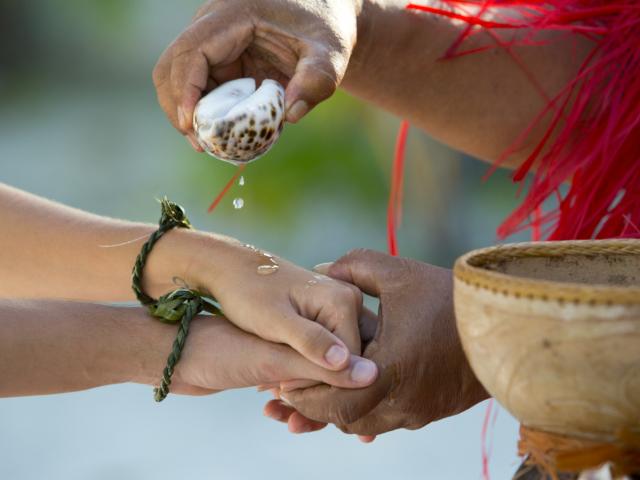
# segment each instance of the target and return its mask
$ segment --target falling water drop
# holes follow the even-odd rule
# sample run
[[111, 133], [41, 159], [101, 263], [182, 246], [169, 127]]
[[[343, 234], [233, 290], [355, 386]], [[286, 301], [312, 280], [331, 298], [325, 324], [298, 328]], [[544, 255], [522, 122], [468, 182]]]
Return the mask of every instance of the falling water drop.
[[239, 187], [240, 185], [241, 187], [245, 185], [245, 180], [244, 176], [240, 176], [238, 183]]
[[241, 198], [235, 198], [233, 201], [233, 205], [235, 209], [242, 209], [244, 206], [244, 200]]

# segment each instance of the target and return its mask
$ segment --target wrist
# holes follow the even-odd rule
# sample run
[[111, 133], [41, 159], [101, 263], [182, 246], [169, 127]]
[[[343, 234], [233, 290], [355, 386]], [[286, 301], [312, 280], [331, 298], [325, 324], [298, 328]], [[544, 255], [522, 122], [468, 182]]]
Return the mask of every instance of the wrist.
[[118, 312], [113, 315], [113, 325], [116, 330], [109, 354], [111, 361], [111, 370], [116, 381], [110, 383], [135, 383], [149, 385], [156, 385], [160, 378], [176, 334], [175, 326], [165, 324], [151, 317], [146, 308], [133, 308], [117, 307]]
[[372, 32], [375, 19], [376, 0], [360, 0], [356, 5], [356, 20], [357, 24], [356, 29], [357, 34], [356, 39], [356, 43], [352, 52], [342, 85], [349, 88], [350, 84], [357, 83], [357, 80], [366, 66], [366, 60], [369, 56], [369, 53], [374, 45]]
[[238, 242], [229, 238], [193, 230], [181, 229], [174, 229], [166, 234], [156, 245], [150, 254], [143, 275], [143, 287], [148, 294], [155, 298], [181, 287], [185, 287], [210, 293], [214, 288], [210, 281], [220, 276], [224, 270], [223, 263], [230, 245]]

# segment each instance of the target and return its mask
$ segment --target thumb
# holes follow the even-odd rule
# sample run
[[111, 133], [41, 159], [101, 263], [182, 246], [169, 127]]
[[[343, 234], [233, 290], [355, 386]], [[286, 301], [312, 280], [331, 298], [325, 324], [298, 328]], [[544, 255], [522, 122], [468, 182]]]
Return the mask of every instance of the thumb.
[[331, 54], [328, 50], [317, 47], [302, 53], [294, 74], [286, 88], [287, 122], [296, 123], [318, 104], [333, 95], [344, 75], [346, 69], [347, 61], [342, 55]]
[[403, 260], [378, 251], [363, 249], [357, 249], [351, 251], [328, 267], [327, 271], [327, 275], [338, 280], [353, 284], [365, 293], [369, 295], [379, 297], [384, 289], [384, 284], [388, 282], [389, 276], [396, 272], [405, 265]]

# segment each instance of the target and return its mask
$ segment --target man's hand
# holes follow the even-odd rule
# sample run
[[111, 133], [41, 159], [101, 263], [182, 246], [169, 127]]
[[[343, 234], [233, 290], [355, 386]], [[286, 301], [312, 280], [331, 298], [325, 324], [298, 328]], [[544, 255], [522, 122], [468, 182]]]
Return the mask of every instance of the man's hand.
[[356, 18], [362, 7], [362, 0], [238, 0], [230, 1], [210, 0], [199, 10], [192, 23], [163, 53], [154, 71], [153, 76], [160, 104], [175, 127], [191, 139], [194, 147], [199, 148], [193, 139], [192, 120], [195, 105], [205, 92], [226, 81], [244, 77], [254, 77], [260, 82], [266, 78], [276, 79], [286, 87], [287, 121], [296, 122], [317, 104], [332, 95], [344, 76], [356, 39]]
[[327, 272], [330, 276], [356, 285], [363, 291], [380, 299], [379, 327], [374, 339], [365, 349], [364, 356], [374, 361], [380, 369], [378, 380], [368, 388], [357, 390], [344, 390], [324, 385], [282, 393], [287, 400], [298, 412], [274, 401], [267, 406], [266, 413], [276, 419], [288, 421], [293, 432], [311, 431], [321, 427], [323, 422], [334, 423], [345, 432], [368, 436], [376, 435], [398, 428], [418, 429], [433, 421], [462, 412], [488, 396], [472, 372], [462, 349], [456, 330], [452, 297], [452, 280], [450, 271], [411, 260], [394, 258], [378, 252], [359, 250], [350, 253], [332, 265]]

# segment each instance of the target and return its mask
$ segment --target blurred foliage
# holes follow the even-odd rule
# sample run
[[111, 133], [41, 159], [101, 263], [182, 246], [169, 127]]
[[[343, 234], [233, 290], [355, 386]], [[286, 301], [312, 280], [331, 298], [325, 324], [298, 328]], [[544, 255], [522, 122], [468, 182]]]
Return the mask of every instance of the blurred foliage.
[[[111, 0], [12, 0], [0, 3], [0, 101], [10, 116], [0, 117], [6, 124], [4, 144], [20, 143], [20, 148], [9, 147], [12, 154], [38, 164], [36, 158], [42, 156], [42, 172], [51, 168], [55, 183], [22, 181], [28, 170], [9, 172], [8, 179], [58, 199], [106, 214], [133, 217], [152, 196], [172, 193], [203, 210], [233, 174], [233, 167], [190, 150], [177, 132], [173, 131], [156, 103], [150, 73], [160, 53], [189, 21], [201, 1], [170, 2]], [[384, 246], [384, 225], [388, 180], [398, 120], [341, 92], [318, 107], [300, 125], [288, 125], [273, 151], [246, 169], [247, 187], [232, 189], [230, 196], [243, 196], [247, 205], [240, 216], [233, 210], [230, 198], [222, 204], [211, 221], [202, 221], [207, 227], [243, 234], [269, 236], [269, 231], [280, 239], [318, 234], [315, 220], [351, 228], [349, 241], [344, 230], [340, 241], [366, 245]], [[510, 208], [515, 190], [502, 172], [485, 184], [480, 179], [487, 166], [465, 159], [413, 129], [410, 138], [407, 160], [405, 221], [400, 236], [403, 253], [448, 266], [465, 249], [493, 242], [495, 227]], [[38, 130], [39, 144], [26, 145]], [[283, 248], [291, 248], [292, 243], [283, 241]]]

